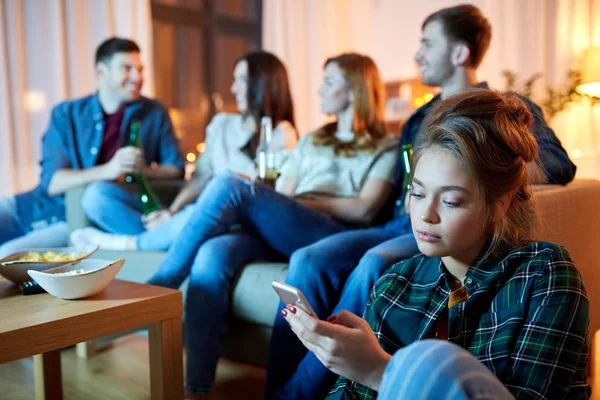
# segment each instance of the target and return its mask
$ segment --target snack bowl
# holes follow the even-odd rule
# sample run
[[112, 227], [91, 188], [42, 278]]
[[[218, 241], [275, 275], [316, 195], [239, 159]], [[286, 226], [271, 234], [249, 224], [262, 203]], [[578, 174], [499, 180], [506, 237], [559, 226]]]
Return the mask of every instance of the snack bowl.
[[[9, 280], [17, 284], [31, 280], [27, 273], [28, 270], [42, 271], [79, 261], [87, 258], [98, 249], [98, 245], [81, 246], [54, 248], [39, 248], [16, 252], [0, 259], [0, 275]], [[61, 255], [69, 255], [68, 259], [56, 261], [39, 261], [23, 260], [21, 259], [31, 253], [38, 253], [42, 255], [51, 252]]]
[[78, 299], [92, 296], [100, 292], [110, 283], [121, 268], [125, 261], [123, 258], [116, 261], [112, 261], [97, 259], [87, 259], [81, 261], [44, 271], [29, 270], [27, 272], [31, 278], [35, 280], [41, 287], [53, 296], [64, 299]]

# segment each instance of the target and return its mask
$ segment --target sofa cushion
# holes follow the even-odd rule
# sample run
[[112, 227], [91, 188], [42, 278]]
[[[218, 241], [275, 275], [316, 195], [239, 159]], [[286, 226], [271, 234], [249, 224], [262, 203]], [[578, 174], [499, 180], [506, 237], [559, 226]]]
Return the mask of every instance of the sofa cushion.
[[232, 296], [232, 300], [231, 311], [233, 315], [241, 319], [256, 323], [260, 325], [271, 327], [279, 304], [279, 300], [271, 285], [272, 280], [284, 281], [289, 266], [285, 263], [255, 262], [246, 266], [238, 276]]

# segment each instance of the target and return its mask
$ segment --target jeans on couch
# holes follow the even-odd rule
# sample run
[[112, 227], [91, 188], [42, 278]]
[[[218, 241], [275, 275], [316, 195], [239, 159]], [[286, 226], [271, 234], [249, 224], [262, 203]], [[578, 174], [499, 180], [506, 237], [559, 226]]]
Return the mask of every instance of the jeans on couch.
[[141, 219], [142, 211], [140, 196], [134, 185], [127, 186], [107, 181], [92, 182], [86, 187], [81, 199], [81, 205], [88, 219], [104, 231], [111, 233], [133, 235], [146, 231]]
[[[242, 266], [253, 260], [270, 260], [274, 258], [272, 251], [261, 239], [243, 231], [227, 233], [211, 238], [201, 245], [194, 259], [189, 279], [185, 302], [184, 335], [187, 358], [186, 383], [186, 391], [190, 393], [209, 394], [212, 390], [217, 362], [220, 355], [221, 338], [225, 335], [225, 328], [229, 307], [229, 293], [234, 278]], [[152, 277], [150, 283], [160, 284]]]
[[82, 195], [81, 204], [86, 215], [93, 223], [106, 232], [119, 234], [138, 235], [137, 249], [143, 251], [167, 251], [173, 241], [186, 224], [192, 209], [192, 205], [188, 205], [177, 213], [167, 222], [151, 230], [146, 230], [141, 220], [142, 210], [138, 191], [133, 187], [129, 187], [111, 182], [96, 182], [88, 185]]
[[[328, 216], [313, 210], [261, 184], [252, 184], [229, 174], [213, 177], [191, 209], [185, 225], [170, 247], [165, 259], [148, 283], [177, 289], [189, 275], [190, 279], [185, 308], [186, 317], [185, 336], [187, 359], [186, 390], [192, 393], [205, 394], [212, 390], [221, 337], [223, 333], [228, 306], [228, 298], [235, 274], [247, 261], [278, 256], [289, 257], [295, 250], [313, 243], [325, 237], [346, 230], [347, 225]], [[230, 231], [235, 226], [241, 226], [244, 232]]]
[[68, 244], [68, 228], [66, 222], [60, 221], [51, 224], [34, 227], [24, 225], [19, 217], [14, 197], [0, 197], [0, 258], [4, 257], [19, 251], [35, 248], [64, 247]]
[[[400, 221], [392, 221], [383, 227], [343, 232], [324, 239], [312, 245], [295, 252], [291, 257], [286, 283], [298, 288], [303, 292], [320, 319], [324, 319], [345, 309], [362, 316], [372, 288], [388, 266], [417, 254], [418, 248], [412, 233], [406, 233], [410, 228], [409, 220]], [[280, 311], [286, 306], [281, 303], [275, 319], [271, 341], [267, 374], [266, 398], [289, 399], [303, 399], [324, 398], [335, 381], [336, 376], [330, 371], [309, 351], [302, 344], [289, 327]]]

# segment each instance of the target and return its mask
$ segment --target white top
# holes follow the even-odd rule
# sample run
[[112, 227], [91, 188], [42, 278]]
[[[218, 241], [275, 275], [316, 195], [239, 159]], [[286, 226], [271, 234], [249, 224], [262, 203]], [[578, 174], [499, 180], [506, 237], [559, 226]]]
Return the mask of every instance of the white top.
[[300, 140], [281, 169], [281, 177], [298, 177], [298, 184], [295, 191], [296, 197], [326, 196], [331, 197], [358, 197], [363, 186], [368, 178], [379, 178], [393, 183], [399, 155], [399, 142], [397, 138], [390, 136], [382, 140], [375, 152], [359, 151], [355, 157], [344, 157], [335, 155], [333, 146], [314, 146], [313, 141], [313, 135], [309, 134], [300, 139]]
[[[215, 115], [206, 129], [205, 152], [200, 155], [196, 165], [196, 173], [203, 177], [216, 175], [227, 170], [246, 175], [254, 179], [256, 174], [254, 160], [249, 157], [242, 150], [254, 135], [254, 133], [245, 131], [242, 126], [243, 116], [239, 114], [220, 113]], [[294, 147], [297, 141], [296, 131], [289, 121], [282, 121], [272, 131], [272, 145], [280, 153], [286, 153]]]

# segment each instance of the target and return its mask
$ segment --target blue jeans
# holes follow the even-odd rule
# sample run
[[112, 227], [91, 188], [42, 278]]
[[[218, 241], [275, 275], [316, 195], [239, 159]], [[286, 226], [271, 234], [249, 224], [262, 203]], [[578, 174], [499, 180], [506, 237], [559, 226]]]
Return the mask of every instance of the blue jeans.
[[[321, 319], [345, 310], [362, 315], [373, 286], [388, 266], [417, 254], [418, 248], [411, 232], [398, 236], [398, 230], [385, 227], [344, 232], [322, 240], [311, 246], [299, 250], [292, 255], [286, 282], [300, 289]], [[266, 398], [291, 399], [303, 399], [324, 398], [337, 378], [310, 351], [309, 353], [291, 330], [280, 312], [286, 305], [281, 304], [275, 320], [271, 339], [267, 375]]]
[[[246, 261], [262, 258], [267, 250], [288, 258], [294, 251], [347, 228], [345, 224], [305, 206], [276, 192], [266, 185], [252, 184], [227, 173], [212, 179], [194, 204], [185, 225], [170, 247], [165, 259], [147, 283], [177, 289], [189, 275], [191, 280], [186, 305], [186, 319], [191, 319], [186, 325], [187, 364], [186, 387], [189, 392], [201, 394], [209, 393], [212, 389], [219, 345], [227, 311], [229, 291], [233, 277]], [[230, 236], [231, 228], [240, 225], [247, 234]]]
[[22, 222], [18, 214], [15, 202], [14, 197], [4, 197], [0, 199], [0, 258], [19, 251], [35, 248], [58, 247], [65, 247], [68, 243], [68, 230], [67, 225], [63, 220], [49, 225], [31, 226], [25, 226]]
[[260, 239], [246, 232], [239, 231], [225, 234], [208, 239], [200, 248], [195, 257], [190, 274], [188, 289], [186, 293], [184, 327], [185, 333], [184, 337], [187, 356], [186, 360], [186, 392], [191, 393], [206, 394], [212, 392], [216, 367], [220, 351], [220, 342], [225, 333], [231, 284], [240, 267], [253, 260], [270, 260], [274, 258], [273, 251]]
[[137, 249], [144, 251], [167, 251], [175, 239], [179, 234], [187, 222], [194, 209], [193, 204], [189, 204], [177, 213], [168, 221], [151, 230], [145, 231], [138, 235], [137, 244]]
[[113, 182], [102, 181], [89, 184], [84, 191], [81, 201], [81, 205], [86, 215], [90, 221], [106, 232], [120, 234], [135, 235], [145, 231], [144, 225], [141, 220], [142, 210], [141, 206], [140, 195], [135, 187], [128, 187]]
[[514, 400], [513, 396], [503, 384], [488, 368], [464, 349], [447, 341], [435, 340], [423, 340], [412, 344], [396, 352], [387, 367], [380, 383], [377, 399], [386, 400], [404, 399], [429, 400], [443, 398], [449, 400]]
[[167, 251], [173, 241], [186, 223], [192, 210], [190, 204], [173, 216], [170, 220], [154, 229], [146, 231], [141, 220], [142, 210], [138, 191], [133, 187], [128, 187], [110, 182], [96, 182], [91, 184], [86, 188], [82, 197], [82, 207], [87, 217], [102, 230], [112, 233], [134, 235], [138, 234], [137, 249], [144, 251]]

